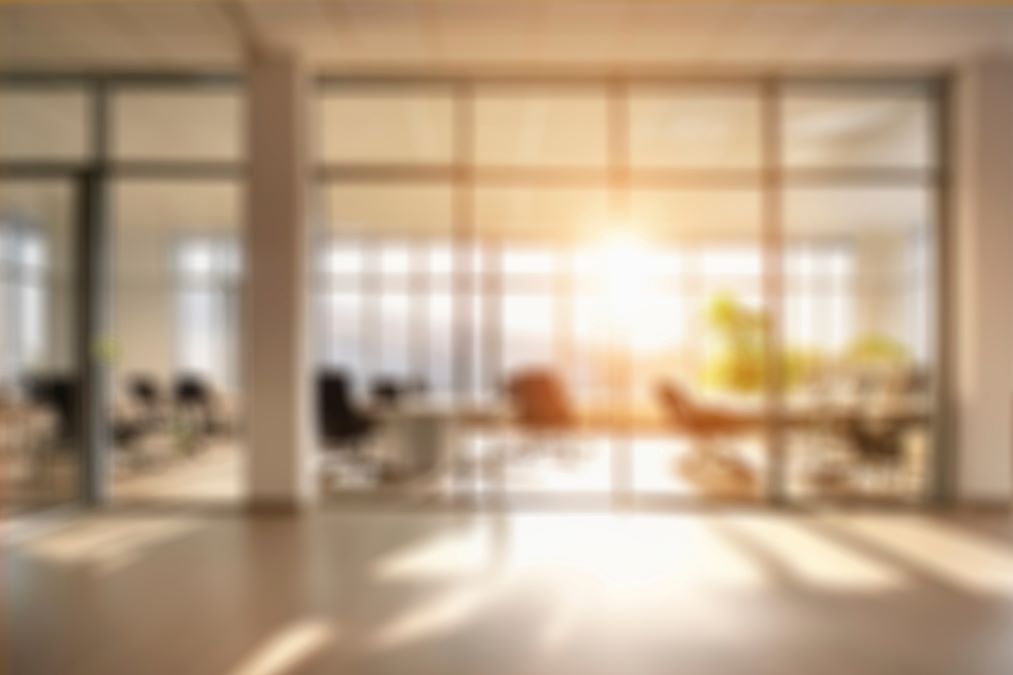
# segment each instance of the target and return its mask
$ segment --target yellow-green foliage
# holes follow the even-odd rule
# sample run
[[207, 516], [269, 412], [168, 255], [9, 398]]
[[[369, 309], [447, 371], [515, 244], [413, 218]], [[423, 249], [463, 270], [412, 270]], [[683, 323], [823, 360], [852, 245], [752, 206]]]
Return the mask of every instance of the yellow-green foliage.
[[[710, 332], [707, 348], [708, 356], [704, 370], [704, 384], [711, 388], [741, 393], [754, 393], [762, 390], [768, 371], [768, 356], [766, 351], [767, 329], [767, 316], [763, 311], [747, 308], [731, 295], [714, 296], [707, 309], [707, 319]], [[790, 348], [785, 350], [781, 362], [782, 385], [790, 389], [812, 379], [828, 361], [820, 351]]]
[[908, 362], [909, 358], [907, 350], [901, 343], [887, 336], [871, 334], [855, 340], [848, 349], [848, 359], [855, 364], [864, 365], [870, 365], [891, 366], [902, 365]]

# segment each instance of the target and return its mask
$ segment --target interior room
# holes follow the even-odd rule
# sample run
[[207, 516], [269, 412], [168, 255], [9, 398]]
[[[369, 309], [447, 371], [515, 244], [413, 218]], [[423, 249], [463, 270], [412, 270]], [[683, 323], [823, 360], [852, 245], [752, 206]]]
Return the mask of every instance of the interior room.
[[[417, 78], [403, 81], [378, 77], [319, 79], [311, 99], [318, 140], [308, 299], [322, 490], [327, 495], [424, 496], [447, 500], [559, 498], [763, 501], [780, 492], [790, 499], [929, 501], [933, 487], [937, 280], [933, 272], [938, 198], [940, 82], [936, 79], [824, 80], [636, 79]], [[95, 113], [108, 130], [106, 334], [104, 342], [110, 500], [237, 501], [241, 496], [243, 230], [237, 162], [244, 130], [240, 82], [125, 82], [99, 94], [94, 77], [71, 83], [19, 82], [4, 93], [11, 124], [78, 130], [61, 148], [55, 135], [17, 149], [25, 159], [72, 156], [72, 140], [88, 146]], [[29, 272], [11, 285], [7, 325], [23, 327], [10, 341], [9, 384], [66, 370], [72, 359], [56, 357], [73, 317], [64, 272], [53, 267], [41, 292]], [[48, 180], [21, 182], [33, 195], [7, 197], [12, 259], [59, 256], [60, 243], [45, 228], [68, 235], [72, 214], [30, 210], [71, 208], [75, 197], [44, 191]], [[19, 491], [47, 482], [47, 452], [22, 449]], [[706, 432], [693, 431], [708, 415], [729, 418]], [[25, 444], [53, 444], [42, 427]], [[31, 234], [38, 250], [16, 243]]]
[[[15, 673], [578, 672], [740, 672], [773, 654], [769, 672], [1008, 673], [1013, 654], [1003, 642], [1013, 591], [1013, 376], [1012, 229], [1013, 9], [987, 3], [697, 2], [690, 0], [82, 0], [0, 5], [0, 509], [9, 664]], [[134, 591], [171, 576], [182, 581], [156, 593], [146, 619], [128, 606]], [[203, 618], [186, 609], [205, 599], [221, 601]], [[227, 637], [203, 639], [221, 622], [237, 626]], [[108, 638], [122, 628], [134, 646]]]

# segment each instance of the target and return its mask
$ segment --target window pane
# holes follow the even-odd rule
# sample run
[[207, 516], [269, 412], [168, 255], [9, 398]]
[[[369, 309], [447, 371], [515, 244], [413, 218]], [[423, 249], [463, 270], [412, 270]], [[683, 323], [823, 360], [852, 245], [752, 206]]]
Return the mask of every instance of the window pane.
[[501, 238], [505, 241], [552, 241], [557, 242], [577, 240], [589, 237], [608, 227], [608, 192], [604, 189], [544, 188], [532, 187], [479, 187], [475, 194], [475, 219], [478, 232], [483, 237]]
[[0, 186], [0, 282], [4, 285], [0, 299], [0, 390], [18, 391], [29, 373], [57, 373], [70, 376], [74, 370], [75, 352], [73, 326], [76, 240], [74, 224], [74, 193], [64, 181], [7, 181]]
[[410, 313], [412, 305], [411, 298], [407, 293], [386, 293], [380, 298], [381, 321], [380, 329], [381, 357], [378, 373], [387, 376], [407, 377], [413, 374], [410, 362], [410, 347], [409, 340], [412, 323]]
[[238, 385], [239, 294], [240, 258], [240, 190], [232, 180], [118, 180], [111, 188], [111, 330], [117, 353], [113, 371], [117, 382], [136, 374], [147, 374], [169, 383], [180, 369], [192, 369], [208, 376], [214, 385], [227, 392]]
[[331, 162], [364, 163], [446, 164], [452, 160], [453, 104], [449, 91], [400, 89], [378, 90], [371, 89], [364, 91], [330, 92], [321, 97], [322, 149], [323, 160]]
[[606, 100], [603, 87], [592, 87], [539, 89], [528, 87], [487, 86], [479, 89], [476, 104], [476, 156], [478, 165], [544, 167], [554, 166], [605, 167], [607, 158]]
[[346, 235], [364, 235], [372, 237], [395, 236], [402, 238], [417, 237], [447, 236], [451, 230], [452, 191], [450, 185], [442, 184], [437, 185], [402, 182], [387, 184], [349, 182], [336, 184], [326, 191], [328, 212], [328, 228], [331, 233]]
[[365, 266], [365, 259], [364, 247], [356, 241], [348, 241], [336, 240], [328, 243], [322, 255], [322, 267], [326, 279], [346, 277], [353, 277], [362, 271]]
[[411, 273], [413, 266], [413, 251], [410, 246], [398, 243], [387, 243], [380, 248], [380, 271], [385, 278], [392, 276], [397, 276], [404, 277]]
[[[784, 344], [786, 401], [796, 417], [804, 416], [821, 428], [835, 429], [832, 410], [848, 410], [847, 424], [836, 438], [838, 444], [814, 454], [805, 444], [804, 428], [789, 436], [788, 488], [793, 496], [837, 496], [843, 488], [848, 495], [907, 499], [923, 496], [931, 472], [933, 348], [933, 269], [931, 261], [934, 228], [932, 191], [924, 188], [880, 187], [792, 188], [785, 193], [783, 340]], [[834, 446], [850, 458], [844, 465], [833, 453]], [[883, 476], [884, 461], [889, 461], [890, 471]], [[833, 481], [818, 480], [829, 475]]]
[[337, 292], [323, 292], [318, 295], [318, 313], [316, 320], [320, 340], [319, 349], [324, 364], [342, 369], [350, 373], [354, 384], [361, 388], [363, 384], [364, 368], [364, 354], [362, 346], [362, 314], [363, 297], [360, 293]]
[[442, 399], [451, 399], [453, 392], [453, 384], [452, 380], [454, 308], [452, 294], [445, 292], [429, 293], [428, 300], [429, 324], [428, 387], [433, 396]]
[[210, 90], [195, 92], [159, 88], [125, 92], [114, 95], [112, 102], [112, 144], [114, 158], [124, 160], [144, 160], [157, 159], [191, 161], [202, 160], [237, 160], [242, 156], [241, 141], [243, 132], [242, 103], [240, 95], [233, 91]]
[[[796, 336], [800, 347], [812, 346], [835, 347], [836, 353], [863, 339], [889, 340], [900, 346], [908, 359], [924, 362], [929, 356], [931, 331], [917, 298], [929, 287], [926, 238], [933, 232], [931, 192], [922, 188], [812, 188], [788, 190], [785, 201], [786, 229], [785, 278], [786, 292], [794, 295], [796, 312], [786, 311], [786, 337]], [[823, 300], [847, 306], [834, 318], [815, 314], [815, 309]], [[834, 335], [825, 333], [834, 327]]]
[[918, 88], [873, 90], [843, 86], [797, 87], [787, 89], [783, 106], [785, 163], [792, 168], [823, 167], [897, 167], [922, 168], [932, 166], [934, 161], [934, 100]]
[[88, 96], [83, 88], [62, 88], [51, 88], [11, 89], [0, 91], [0, 159], [7, 161], [18, 160], [82, 161], [90, 156], [91, 115]]
[[631, 194], [632, 225], [640, 235], [652, 241], [663, 241], [702, 242], [756, 240], [759, 236], [761, 205], [761, 193], [757, 190], [742, 189], [738, 190], [717, 189], [689, 190], [655, 189], [634, 189]]
[[502, 300], [502, 342], [503, 346], [502, 361], [503, 372], [508, 376], [522, 368], [551, 366], [557, 361], [555, 319], [556, 302], [552, 296], [538, 296], [511, 294], [508, 289]]
[[682, 87], [636, 87], [631, 91], [630, 110], [630, 148], [632, 164], [637, 167], [710, 168], [758, 168], [760, 161], [760, 132], [761, 110], [760, 100], [755, 87]]

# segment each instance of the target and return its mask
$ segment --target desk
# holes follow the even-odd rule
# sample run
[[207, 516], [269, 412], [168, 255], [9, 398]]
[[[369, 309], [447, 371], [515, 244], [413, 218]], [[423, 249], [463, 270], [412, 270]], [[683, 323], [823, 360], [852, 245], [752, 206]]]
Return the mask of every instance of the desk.
[[461, 428], [501, 425], [509, 420], [509, 411], [499, 406], [456, 405], [422, 402], [405, 402], [395, 407], [377, 406], [369, 410], [369, 414], [378, 421], [380, 441], [377, 453], [382, 464], [393, 469], [398, 475], [418, 475], [452, 463], [451, 453], [456, 446]]
[[8, 466], [4, 467], [4, 474], [13, 475], [11, 460], [17, 460], [21, 465], [21, 473], [26, 477], [41, 477], [45, 457], [43, 453], [55, 443], [58, 421], [57, 416], [53, 411], [22, 403], [9, 403], [0, 403], [0, 456]]

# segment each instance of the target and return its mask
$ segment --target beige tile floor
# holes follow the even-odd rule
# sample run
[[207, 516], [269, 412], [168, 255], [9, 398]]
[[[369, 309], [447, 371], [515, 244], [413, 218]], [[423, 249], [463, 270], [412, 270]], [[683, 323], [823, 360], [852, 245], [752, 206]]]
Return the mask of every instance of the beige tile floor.
[[283, 673], [674, 674], [758, 674], [1009, 675], [1013, 670], [1013, 524], [1007, 515], [948, 518], [902, 513], [788, 515], [761, 512], [697, 514], [484, 514], [323, 510], [301, 517], [245, 518], [239, 515], [122, 509], [75, 518], [59, 529], [10, 541], [3, 554], [8, 667], [14, 674], [274, 675]]

